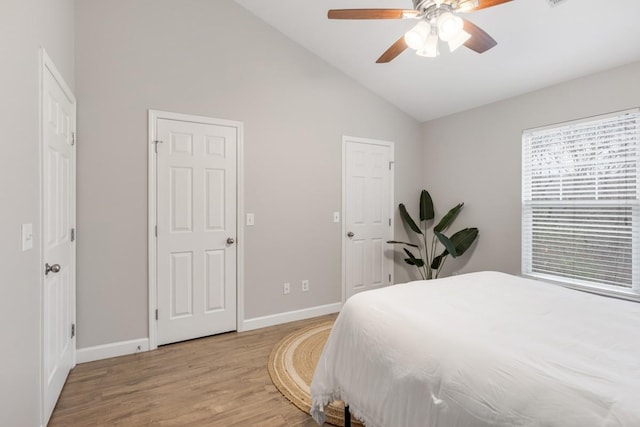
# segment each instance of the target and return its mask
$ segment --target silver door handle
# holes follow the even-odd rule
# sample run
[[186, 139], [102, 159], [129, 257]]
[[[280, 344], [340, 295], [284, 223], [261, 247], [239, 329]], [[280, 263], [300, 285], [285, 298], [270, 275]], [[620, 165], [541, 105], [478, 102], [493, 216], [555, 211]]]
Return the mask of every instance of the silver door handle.
[[45, 265], [45, 275], [47, 275], [50, 273], [48, 272], [58, 273], [61, 269], [60, 265], [58, 264], [49, 265], [47, 262]]
[[235, 241], [233, 238], [229, 237], [229, 239], [228, 237], [226, 241], [227, 243], [228, 244], [230, 245], [236, 242]]
[[350, 231], [350, 232], [347, 233], [347, 237], [352, 238], [353, 238], [355, 234], [354, 233]]

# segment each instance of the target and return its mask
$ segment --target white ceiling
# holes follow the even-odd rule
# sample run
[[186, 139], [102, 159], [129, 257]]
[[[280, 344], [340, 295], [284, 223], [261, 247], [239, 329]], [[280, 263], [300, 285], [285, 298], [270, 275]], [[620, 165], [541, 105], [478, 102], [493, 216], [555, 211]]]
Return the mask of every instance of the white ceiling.
[[567, 0], [552, 8], [547, 0], [519, 0], [467, 14], [463, 16], [482, 28], [498, 42], [497, 46], [481, 55], [463, 47], [453, 53], [441, 45], [441, 55], [435, 59], [419, 57], [409, 49], [389, 64], [375, 64], [376, 59], [394, 42], [415, 24], [416, 20], [327, 20], [327, 9], [368, 8], [389, 8], [412, 9], [412, 0], [235, 0], [241, 5], [266, 22], [418, 120], [425, 121], [472, 108], [606, 69], [640, 60], [640, 0]]

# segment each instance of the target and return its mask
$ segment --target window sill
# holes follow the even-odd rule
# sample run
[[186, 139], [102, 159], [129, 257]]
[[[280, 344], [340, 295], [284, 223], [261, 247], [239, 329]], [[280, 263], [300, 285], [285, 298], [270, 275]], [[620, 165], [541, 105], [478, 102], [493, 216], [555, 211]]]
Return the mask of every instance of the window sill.
[[620, 288], [604, 285], [597, 286], [580, 284], [568, 281], [564, 281], [556, 277], [539, 274], [531, 273], [529, 274], [522, 274], [523, 277], [539, 280], [551, 284], [558, 285], [572, 289], [600, 295], [615, 298], [636, 302], [640, 302], [640, 291], [629, 289]]

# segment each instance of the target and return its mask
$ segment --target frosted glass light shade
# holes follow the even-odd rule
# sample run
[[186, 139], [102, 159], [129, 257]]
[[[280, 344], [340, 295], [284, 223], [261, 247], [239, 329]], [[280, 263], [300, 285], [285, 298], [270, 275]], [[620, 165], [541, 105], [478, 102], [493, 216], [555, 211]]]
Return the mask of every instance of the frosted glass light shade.
[[437, 21], [438, 25], [439, 34], [440, 38], [444, 41], [448, 41], [457, 35], [461, 31], [463, 27], [463, 23], [462, 19], [448, 12], [441, 14]]
[[427, 38], [426, 42], [424, 44], [415, 54], [426, 57], [436, 57], [439, 55], [438, 46], [438, 35], [432, 32]]
[[459, 33], [448, 41], [449, 47], [451, 52], [455, 51], [458, 48], [471, 38], [470, 34], [463, 30], [462, 29]]
[[420, 49], [424, 44], [427, 38], [431, 31], [431, 27], [429, 23], [425, 21], [420, 21], [414, 28], [410, 30], [405, 34], [404, 39], [408, 47], [415, 50]]

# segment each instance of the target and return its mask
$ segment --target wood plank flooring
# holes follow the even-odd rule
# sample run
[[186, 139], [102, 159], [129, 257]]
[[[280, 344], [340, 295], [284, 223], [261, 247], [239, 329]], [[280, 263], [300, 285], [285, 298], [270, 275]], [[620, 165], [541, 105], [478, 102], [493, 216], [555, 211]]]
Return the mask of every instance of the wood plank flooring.
[[317, 425], [310, 416], [299, 410], [281, 395], [272, 383], [267, 370], [268, 357], [273, 346], [286, 335], [300, 328], [335, 318], [335, 314], [243, 333], [230, 333], [164, 346], [155, 351], [81, 364], [72, 370], [49, 423], [49, 427], [68, 426], [249, 426], [273, 427], [284, 426], [312, 427]]

